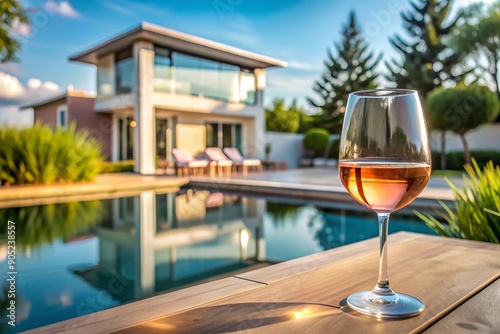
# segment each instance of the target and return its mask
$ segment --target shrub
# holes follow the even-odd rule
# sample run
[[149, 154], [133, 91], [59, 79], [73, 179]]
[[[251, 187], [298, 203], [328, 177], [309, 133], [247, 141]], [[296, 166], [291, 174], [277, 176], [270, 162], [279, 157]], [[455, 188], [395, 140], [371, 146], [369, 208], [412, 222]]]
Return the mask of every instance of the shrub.
[[331, 144], [329, 151], [329, 158], [336, 159], [340, 158], [339, 157], [339, 154], [340, 138], [336, 139], [334, 139]]
[[[490, 150], [471, 150], [471, 155], [476, 161], [476, 162], [481, 169], [490, 161], [492, 161], [494, 165], [500, 165], [500, 151]], [[452, 170], [464, 170], [465, 160], [465, 156], [463, 151], [453, 151], [446, 154], [447, 169]], [[439, 169], [440, 154], [437, 152], [432, 152], [432, 159], [433, 169]]]
[[317, 128], [313, 128], [308, 130], [305, 134], [304, 141], [304, 146], [305, 148], [314, 152], [316, 156], [322, 156], [326, 149], [329, 142], [329, 132], [325, 129]]
[[486, 87], [473, 84], [469, 86], [459, 85], [453, 88], [438, 88], [429, 93], [426, 99], [426, 117], [429, 124], [432, 129], [451, 130], [459, 136], [464, 146], [464, 150], [467, 162], [470, 162], [471, 157], [468, 146], [466, 137], [466, 133], [485, 123], [493, 122], [497, 117], [499, 112], [499, 104], [497, 96]]
[[34, 184], [60, 182], [91, 181], [99, 171], [102, 160], [101, 155], [101, 145], [95, 140], [90, 138], [84, 133], [75, 131], [75, 126], [71, 125], [68, 129], [62, 128], [53, 129], [45, 125], [37, 124], [31, 128], [21, 129], [10, 127], [0, 128], [0, 184]]
[[[475, 150], [470, 152], [472, 157], [473, 157], [480, 168], [484, 168], [489, 161], [492, 161], [494, 165], [500, 165], [500, 152], [491, 150]], [[464, 166], [466, 162], [464, 152], [460, 151], [456, 151], [447, 153], [447, 168], [455, 170], [463, 170]]]
[[296, 133], [299, 128], [301, 115], [303, 113], [303, 109], [297, 106], [296, 100], [293, 100], [290, 106], [288, 108], [285, 104], [285, 98], [275, 98], [271, 107], [265, 109], [266, 125], [266, 131], [279, 132]]
[[108, 162], [104, 162], [101, 164], [100, 173], [116, 173], [133, 172], [133, 169], [135, 164], [133, 160], [124, 160], [126, 161]]
[[[440, 160], [441, 156], [440, 152], [431, 150], [431, 154], [432, 170], [435, 170], [440, 169]], [[448, 166], [447, 167], [448, 169]]]
[[483, 171], [481, 169], [473, 158], [472, 165], [464, 166], [468, 176], [464, 175], [464, 183], [461, 190], [457, 188], [447, 179], [448, 183], [452, 189], [455, 197], [456, 214], [442, 202], [440, 202], [445, 211], [439, 213], [444, 218], [445, 222], [438, 221], [437, 219], [429, 214], [423, 214], [415, 212], [417, 216], [438, 233], [444, 236], [457, 238], [500, 243], [500, 167], [495, 165], [491, 162], [487, 163]]

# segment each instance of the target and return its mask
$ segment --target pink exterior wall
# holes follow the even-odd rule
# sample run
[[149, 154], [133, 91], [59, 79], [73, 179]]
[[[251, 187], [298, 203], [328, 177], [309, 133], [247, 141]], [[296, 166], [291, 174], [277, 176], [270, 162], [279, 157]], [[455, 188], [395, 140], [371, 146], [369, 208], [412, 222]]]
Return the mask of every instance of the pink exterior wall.
[[55, 127], [57, 123], [57, 107], [61, 105], [65, 104], [65, 97], [60, 99], [40, 106], [34, 108], [34, 123], [38, 122], [49, 125]]
[[94, 104], [95, 98], [91, 97], [69, 96], [34, 108], [34, 121], [49, 125], [53, 127], [57, 126], [57, 108], [62, 105], [66, 104], [67, 108], [68, 125], [75, 121], [77, 131], [85, 131], [89, 132], [90, 136], [97, 139], [103, 144], [102, 151], [103, 157], [107, 160], [111, 160], [111, 114], [101, 113], [94, 112]]
[[105, 113], [96, 113], [94, 110], [94, 106], [95, 98], [91, 97], [86, 97], [68, 96], [66, 102], [68, 110], [68, 120], [69, 124], [75, 121], [77, 130], [89, 132], [90, 136], [100, 141], [103, 145], [102, 151], [103, 157], [107, 160], [111, 160], [111, 134], [112, 126], [111, 114]]

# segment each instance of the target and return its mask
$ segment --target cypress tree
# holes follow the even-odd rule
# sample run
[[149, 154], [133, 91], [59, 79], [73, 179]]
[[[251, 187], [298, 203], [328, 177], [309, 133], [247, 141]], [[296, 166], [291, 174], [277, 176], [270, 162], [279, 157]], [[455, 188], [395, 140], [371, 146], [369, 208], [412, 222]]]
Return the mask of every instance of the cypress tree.
[[364, 40], [357, 22], [355, 12], [351, 10], [347, 23], [342, 30], [342, 39], [340, 43], [334, 43], [336, 55], [333, 55], [330, 49], [327, 49], [327, 58], [324, 63], [326, 69], [319, 79], [314, 84], [313, 89], [319, 96], [317, 100], [308, 97], [309, 103], [315, 107], [319, 108], [321, 111], [314, 119], [315, 126], [325, 128], [332, 133], [340, 132], [343, 120], [346, 103], [349, 93], [360, 90], [373, 89], [377, 87], [376, 80], [378, 76], [375, 69], [382, 57], [381, 53], [375, 58], [373, 52], [368, 51], [368, 45]]

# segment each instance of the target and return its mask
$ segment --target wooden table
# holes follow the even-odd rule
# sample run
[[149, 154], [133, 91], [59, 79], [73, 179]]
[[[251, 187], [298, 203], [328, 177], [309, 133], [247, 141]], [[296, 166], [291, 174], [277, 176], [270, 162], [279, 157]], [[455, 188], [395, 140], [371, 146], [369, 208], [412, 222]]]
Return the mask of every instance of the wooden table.
[[406, 333], [414, 332], [439, 333], [463, 333], [472, 331], [494, 333], [500, 332], [500, 245], [438, 237], [402, 232], [389, 236], [389, 272], [393, 289], [420, 298], [426, 305], [424, 312], [417, 317], [401, 320], [379, 320], [356, 313], [344, 305], [345, 298], [353, 292], [372, 288], [376, 281], [378, 258], [378, 239], [372, 239], [286, 262], [243, 274], [147, 299], [93, 314], [33, 330], [37, 333], [79, 332], [84, 333], [116, 332], [123, 333], [219, 333], [223, 332], [266, 333]]

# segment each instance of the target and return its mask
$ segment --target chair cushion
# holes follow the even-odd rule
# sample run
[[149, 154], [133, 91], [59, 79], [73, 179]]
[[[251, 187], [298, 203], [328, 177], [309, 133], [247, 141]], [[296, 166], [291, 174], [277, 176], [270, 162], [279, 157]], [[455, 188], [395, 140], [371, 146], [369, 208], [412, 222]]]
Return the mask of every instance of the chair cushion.
[[261, 165], [261, 161], [258, 159], [244, 159], [242, 163], [245, 166], [257, 166]]
[[197, 161], [192, 161], [188, 163], [188, 167], [205, 167], [207, 166], [209, 162], [204, 160], [195, 160]]
[[217, 161], [217, 165], [220, 166], [232, 166], [233, 164], [234, 163], [230, 160], [220, 160], [222, 161]]

